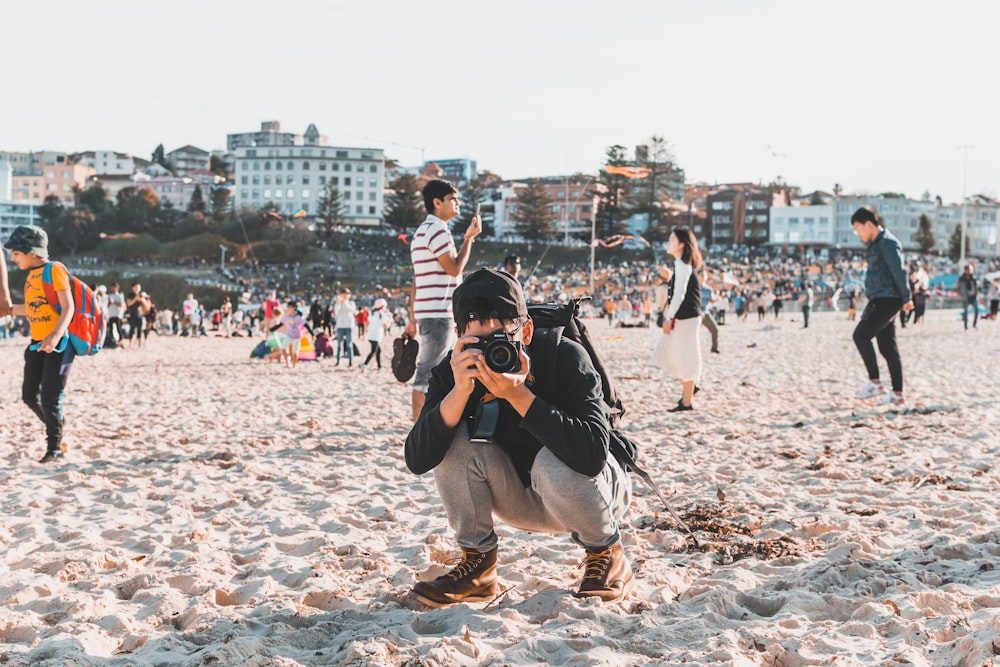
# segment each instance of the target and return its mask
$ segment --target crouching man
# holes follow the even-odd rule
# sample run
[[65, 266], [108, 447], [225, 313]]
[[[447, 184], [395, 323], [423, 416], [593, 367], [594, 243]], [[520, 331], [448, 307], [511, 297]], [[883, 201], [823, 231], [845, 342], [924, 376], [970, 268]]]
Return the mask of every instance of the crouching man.
[[[441, 499], [463, 554], [456, 568], [434, 580], [415, 583], [412, 593], [432, 608], [467, 601], [492, 600], [498, 593], [498, 539], [494, 529], [494, 516], [523, 531], [566, 534], [585, 550], [583, 580], [575, 596], [620, 600], [634, 587], [634, 576], [621, 544], [620, 523], [631, 501], [630, 483], [620, 464], [609, 453], [610, 425], [599, 378], [585, 349], [569, 339], [560, 341], [555, 365], [539, 360], [544, 351], [530, 348], [534, 330], [519, 283], [506, 272], [482, 268], [468, 276], [453, 292], [453, 309], [459, 337], [452, 352], [433, 370], [425, 403], [405, 443], [406, 465], [417, 475], [433, 469]], [[556, 378], [539, 378], [532, 375], [554, 367]]]

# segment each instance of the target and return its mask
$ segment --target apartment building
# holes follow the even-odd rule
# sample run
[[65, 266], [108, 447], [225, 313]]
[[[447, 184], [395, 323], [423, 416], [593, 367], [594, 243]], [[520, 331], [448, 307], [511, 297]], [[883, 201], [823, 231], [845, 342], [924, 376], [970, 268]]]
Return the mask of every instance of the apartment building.
[[193, 195], [196, 188], [200, 188], [206, 207], [210, 206], [211, 195], [213, 187], [225, 181], [206, 169], [192, 170], [185, 176], [177, 176], [163, 175], [151, 176], [141, 172], [136, 174], [133, 180], [133, 185], [137, 187], [147, 187], [151, 189], [161, 202], [169, 201], [176, 210], [186, 210], [191, 201]]
[[193, 172], [198, 171], [208, 171], [210, 168], [210, 163], [211, 153], [191, 145], [187, 145], [169, 152], [164, 155], [167, 162], [173, 169], [176, 176], [182, 177], [187, 176]]
[[41, 202], [50, 195], [58, 197], [63, 204], [72, 205], [74, 201], [74, 191], [76, 187], [85, 188], [88, 180], [93, 174], [93, 170], [72, 160], [66, 153], [52, 151], [40, 152], [0, 152], [0, 164], [6, 163], [11, 166], [11, 182], [8, 196], [10, 200]]
[[234, 148], [234, 207], [257, 209], [273, 202], [284, 215], [293, 215], [303, 210], [307, 216], [315, 215], [324, 189], [330, 184], [338, 188], [342, 202], [342, 212], [350, 225], [378, 226], [383, 218], [385, 174], [383, 150], [378, 148], [359, 148], [328, 146], [326, 138], [311, 124], [303, 135], [292, 135], [292, 142], [287, 144], [285, 136], [273, 133], [260, 135], [266, 140], [275, 139], [278, 143], [238, 145]]
[[769, 189], [749, 184], [722, 186], [706, 195], [705, 243], [707, 247], [716, 246], [728, 247], [741, 246], [758, 246], [766, 244], [770, 239], [770, 212], [772, 201], [772, 195]]

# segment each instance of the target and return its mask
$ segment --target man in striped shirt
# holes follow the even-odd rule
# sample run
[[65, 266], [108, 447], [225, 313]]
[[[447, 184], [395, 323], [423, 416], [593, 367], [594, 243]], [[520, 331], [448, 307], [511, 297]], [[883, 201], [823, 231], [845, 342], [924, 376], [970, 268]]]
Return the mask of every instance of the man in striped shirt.
[[451, 346], [453, 329], [452, 294], [470, 257], [473, 241], [483, 231], [479, 215], [474, 217], [465, 233], [461, 248], [456, 249], [448, 223], [458, 215], [460, 210], [458, 191], [452, 183], [442, 180], [431, 180], [422, 190], [428, 216], [415, 232], [411, 244], [411, 258], [414, 268], [414, 282], [410, 318], [403, 335], [415, 336], [419, 329], [420, 347], [412, 394], [413, 421], [417, 419], [423, 407], [432, 369], [442, 360]]

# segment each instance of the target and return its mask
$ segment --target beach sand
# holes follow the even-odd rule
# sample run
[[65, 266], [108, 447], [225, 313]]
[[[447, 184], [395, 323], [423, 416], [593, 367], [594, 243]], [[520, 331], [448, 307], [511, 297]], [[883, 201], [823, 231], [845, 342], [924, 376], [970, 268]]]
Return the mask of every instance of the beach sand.
[[69, 455], [57, 464], [41, 466], [44, 428], [19, 400], [23, 343], [1, 340], [0, 466], [0, 665], [706, 665], [991, 665], [1000, 651], [1000, 416], [997, 381], [1000, 323], [981, 322], [978, 331], [964, 332], [956, 311], [931, 311], [925, 325], [900, 331], [908, 404], [894, 412], [852, 398], [866, 378], [844, 313], [814, 313], [810, 329], [800, 329], [798, 313], [721, 327], [721, 355], [710, 354], [703, 330], [704, 371], [694, 413], [666, 413], [680, 395], [679, 385], [648, 364], [657, 331], [589, 325], [629, 408], [622, 428], [641, 445], [641, 462], [697, 536], [697, 548], [638, 478], [624, 542], [638, 580], [635, 595], [621, 604], [575, 599], [583, 552], [565, 536], [526, 534], [499, 524], [501, 582], [511, 589], [499, 600], [428, 611], [408, 595], [412, 583], [444, 573], [457, 550], [430, 475], [414, 476], [403, 466], [402, 445], [409, 427], [409, 387], [396, 382], [388, 369], [364, 373], [326, 362], [300, 364], [294, 371], [248, 358], [256, 339], [154, 338], [144, 350], [110, 350], [75, 362], [65, 403]]

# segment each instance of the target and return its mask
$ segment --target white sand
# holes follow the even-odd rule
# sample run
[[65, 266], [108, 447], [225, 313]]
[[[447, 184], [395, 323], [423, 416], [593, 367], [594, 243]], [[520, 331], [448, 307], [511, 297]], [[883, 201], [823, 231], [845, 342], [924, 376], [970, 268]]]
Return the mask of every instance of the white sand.
[[[447, 571], [444, 561], [458, 554], [430, 476], [406, 472], [400, 449], [408, 429], [409, 391], [387, 371], [363, 374], [323, 363], [301, 364], [296, 371], [249, 360], [249, 339], [155, 339], [145, 351], [107, 351], [75, 363], [66, 405], [71, 452], [65, 461], [42, 467], [43, 427], [19, 401], [22, 345], [1, 340], [0, 468], [0, 665], [646, 665], [679, 664], [776, 665], [990, 665], [1000, 650], [1000, 512], [998, 506], [1000, 323], [982, 322], [978, 331], [964, 333], [955, 311], [934, 311], [925, 326], [900, 332], [908, 392], [908, 405], [899, 413], [864, 405], [852, 397], [865, 378], [844, 314], [816, 313], [808, 331], [790, 319], [722, 326], [722, 355], [708, 355], [695, 413], [668, 414], [680, 387], [647, 364], [655, 331], [591, 326], [631, 408], [623, 426], [642, 444], [643, 462], [681, 514], [709, 510], [715, 528], [696, 531], [704, 551], [695, 549], [639, 480], [625, 541], [637, 575], [637, 594], [624, 604], [574, 599], [582, 552], [564, 536], [528, 535], [500, 525], [500, 576], [512, 590], [499, 602], [427, 611], [407, 595], [412, 582]], [[740, 557], [755, 550], [787, 553], [777, 558]]]

